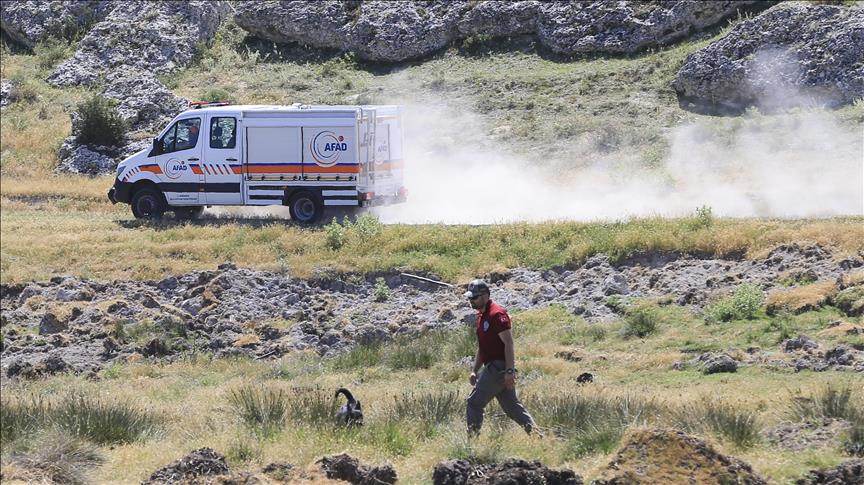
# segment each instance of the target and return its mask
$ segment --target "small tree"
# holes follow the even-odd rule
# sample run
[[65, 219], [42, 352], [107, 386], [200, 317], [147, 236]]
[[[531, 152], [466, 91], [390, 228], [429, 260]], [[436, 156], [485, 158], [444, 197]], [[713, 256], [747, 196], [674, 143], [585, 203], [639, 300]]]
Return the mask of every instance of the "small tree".
[[97, 95], [95, 95], [77, 106], [77, 132], [76, 139], [79, 144], [86, 144], [116, 146], [121, 145], [126, 128], [125, 123], [116, 110], [114, 101]]

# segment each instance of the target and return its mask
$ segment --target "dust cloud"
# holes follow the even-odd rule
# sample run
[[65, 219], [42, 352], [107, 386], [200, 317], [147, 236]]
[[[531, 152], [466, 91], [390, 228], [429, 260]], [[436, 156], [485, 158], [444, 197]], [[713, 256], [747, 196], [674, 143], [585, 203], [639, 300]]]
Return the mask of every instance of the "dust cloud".
[[492, 138], [480, 117], [453, 107], [406, 104], [404, 113], [405, 179], [409, 202], [396, 206], [378, 208], [375, 212], [386, 223], [488, 224], [497, 222], [567, 220], [617, 220], [641, 216], [677, 217], [691, 215], [700, 207], [709, 206], [716, 217], [822, 217], [864, 214], [864, 134], [861, 127], [841, 127], [828, 112], [816, 109], [777, 115], [748, 114], [737, 118], [700, 117], [695, 121], [676, 127], [668, 133], [668, 152], [659, 165], [648, 169], [636, 154], [621, 153], [589, 155], [582, 160], [560, 160], [551, 152], [540, 163], [508, 153], [506, 142]]

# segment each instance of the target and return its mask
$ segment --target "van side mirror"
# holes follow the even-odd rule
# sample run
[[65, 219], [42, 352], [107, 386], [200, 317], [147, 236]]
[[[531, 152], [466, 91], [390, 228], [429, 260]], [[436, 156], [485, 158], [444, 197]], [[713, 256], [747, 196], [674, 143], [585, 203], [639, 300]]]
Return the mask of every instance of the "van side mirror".
[[150, 154], [147, 156], [156, 156], [162, 154], [161, 145], [161, 143], [158, 137], [154, 137], [156, 138], [153, 138], [152, 147]]

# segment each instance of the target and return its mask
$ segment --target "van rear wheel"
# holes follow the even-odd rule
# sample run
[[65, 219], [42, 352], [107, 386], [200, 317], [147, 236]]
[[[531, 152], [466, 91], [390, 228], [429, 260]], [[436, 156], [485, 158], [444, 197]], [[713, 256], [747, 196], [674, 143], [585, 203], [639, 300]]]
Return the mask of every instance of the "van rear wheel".
[[136, 191], [133, 196], [131, 202], [131, 206], [134, 216], [139, 219], [160, 219], [163, 215], [166, 209], [166, 205], [162, 193], [156, 189], [148, 187], [144, 187]]
[[289, 209], [290, 215], [293, 220], [303, 224], [312, 224], [316, 222], [320, 219], [323, 212], [323, 205], [317, 197], [307, 192], [302, 192], [291, 197], [289, 204]]

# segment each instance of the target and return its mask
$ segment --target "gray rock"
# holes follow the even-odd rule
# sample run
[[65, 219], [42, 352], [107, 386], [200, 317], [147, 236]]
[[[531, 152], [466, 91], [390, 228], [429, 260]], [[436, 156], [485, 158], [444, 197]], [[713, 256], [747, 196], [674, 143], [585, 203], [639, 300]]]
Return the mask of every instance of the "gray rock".
[[199, 43], [210, 41], [230, 8], [226, 1], [153, 2], [138, 0], [130, 0], [119, 3], [104, 20], [95, 25], [81, 41], [73, 57], [62, 63], [47, 80], [55, 86], [92, 85], [110, 71], [134, 68], [155, 74], [169, 73], [186, 66], [192, 61]]
[[732, 357], [724, 353], [720, 353], [718, 354], [703, 354], [697, 359], [701, 364], [703, 374], [726, 373], [733, 373], [737, 371], [738, 364]]
[[79, 145], [76, 141], [74, 136], [65, 139], [58, 153], [59, 163], [56, 169], [58, 173], [84, 174], [93, 176], [109, 174], [115, 172], [118, 162], [111, 156], [117, 151], [114, 147]]
[[755, 3], [755, 0], [740, 1], [716, 0], [708, 2], [687, 0], [673, 0], [658, 2], [625, 1], [544, 2], [540, 4], [537, 32], [540, 42], [554, 52], [562, 54], [589, 53], [617, 53], [630, 54], [652, 47], [667, 45], [697, 30], [701, 30], [735, 14], [740, 7]]
[[458, 34], [464, 37], [475, 35], [486, 35], [494, 37], [536, 33], [538, 9], [540, 4], [537, 0], [512, 1], [508, 0], [491, 0], [479, 3], [465, 13], [457, 23]]
[[390, 334], [386, 329], [370, 324], [359, 326], [356, 331], [352, 336], [354, 341], [362, 345], [367, 345], [386, 341], [390, 339]]
[[117, 111], [132, 131], [157, 131], [164, 127], [174, 116], [188, 108], [189, 101], [173, 94], [159, 81], [151, 74], [136, 70], [121, 69], [112, 72], [105, 77], [106, 86], [103, 92], [103, 96], [118, 100]]
[[113, 9], [115, 2], [111, 0], [77, 0], [73, 1], [65, 0], [39, 1], [3, 0], [0, 5], [0, 29], [13, 41], [25, 47], [32, 49], [36, 44], [50, 36], [67, 37], [86, 30], [93, 22]]
[[62, 332], [68, 329], [68, 323], [61, 320], [52, 312], [46, 312], [40, 320], [39, 329], [39, 335], [48, 335]]
[[836, 107], [864, 97], [864, 9], [847, 7], [784, 2], [751, 19], [740, 22], [723, 38], [688, 56], [672, 84], [684, 106], [697, 110], [739, 111], [754, 105], [764, 110], [773, 110], [796, 106], [822, 105]]
[[629, 289], [626, 277], [620, 273], [614, 273], [606, 278], [603, 284], [602, 290], [604, 295], [625, 295], [629, 294]]
[[360, 57], [374, 61], [397, 62], [430, 54], [441, 49], [456, 38], [456, 25], [460, 13], [466, 6], [465, 2], [449, 2], [440, 0], [430, 2], [408, 1], [372, 1], [361, 4], [360, 16], [354, 23], [347, 26], [350, 49], [357, 53]]
[[855, 360], [854, 350], [845, 345], [839, 345], [825, 353], [825, 360], [827, 364], [835, 366], [846, 366], [854, 364]]
[[785, 340], [782, 344], [783, 351], [788, 353], [797, 350], [809, 351], [818, 348], [818, 344], [807, 336], [803, 335], [794, 338]]
[[0, 108], [5, 107], [10, 104], [17, 101], [20, 97], [19, 91], [16, 85], [11, 81], [3, 79], [0, 82]]
[[261, 38], [283, 43], [296, 42], [322, 48], [345, 49], [348, 43], [348, 38], [345, 26], [359, 15], [359, 6], [352, 8], [351, 4], [339, 1], [325, 0], [315, 2], [299, 1], [245, 2], [237, 4], [234, 20], [243, 29]]

